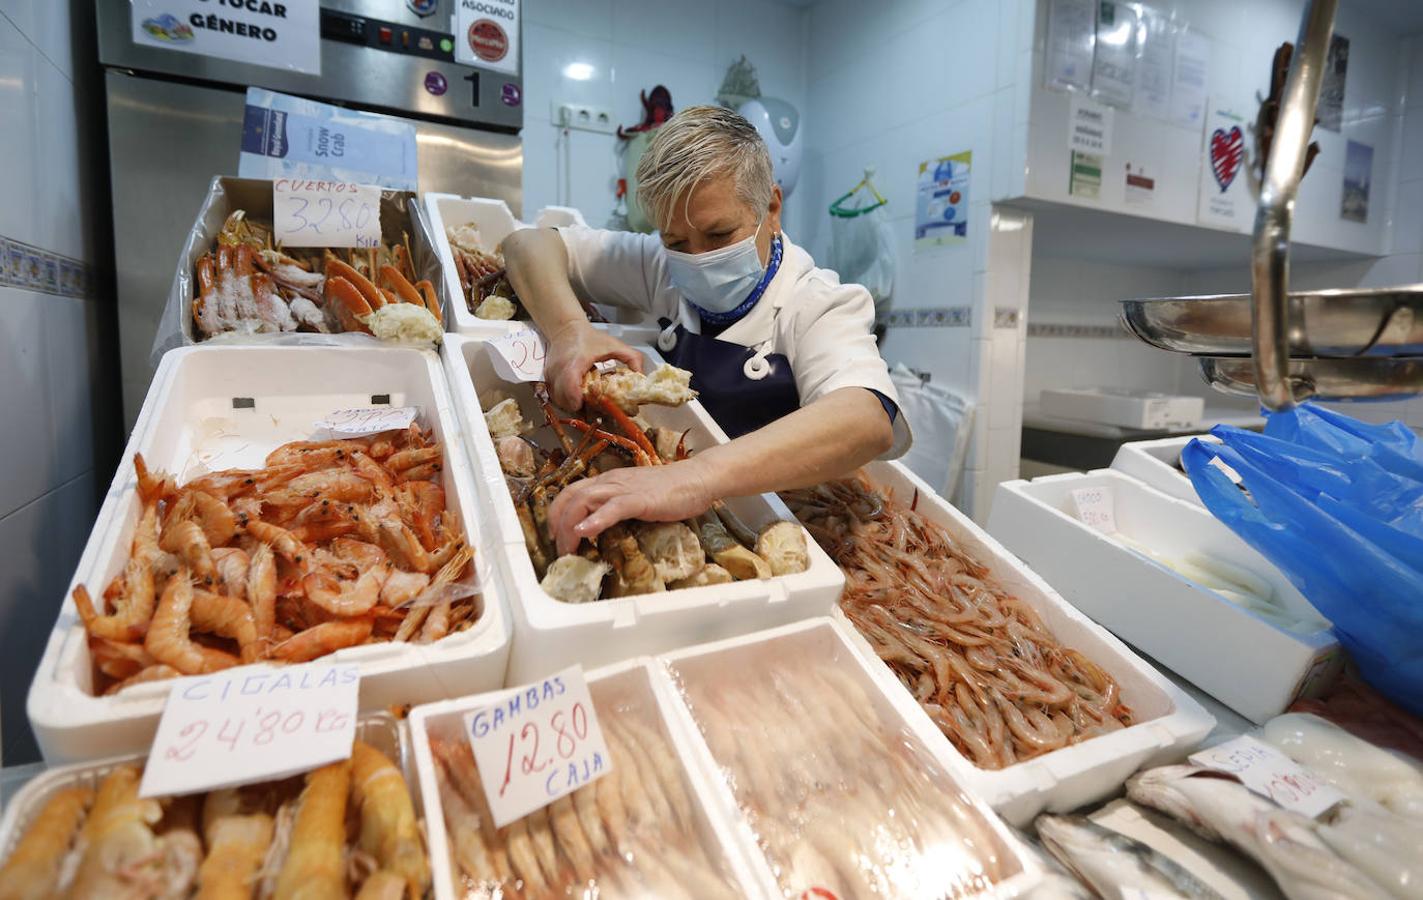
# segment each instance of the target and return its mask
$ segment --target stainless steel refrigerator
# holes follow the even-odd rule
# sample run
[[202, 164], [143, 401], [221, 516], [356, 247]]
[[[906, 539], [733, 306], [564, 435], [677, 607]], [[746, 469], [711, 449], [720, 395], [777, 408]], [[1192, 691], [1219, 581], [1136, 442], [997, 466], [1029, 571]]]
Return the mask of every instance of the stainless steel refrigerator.
[[[237, 175], [247, 87], [254, 86], [406, 119], [416, 126], [420, 191], [443, 191], [505, 199], [518, 215], [521, 211], [522, 67], [513, 75], [455, 62], [451, 49], [452, 0], [319, 0], [320, 75], [169, 50], [134, 42], [131, 2], [96, 0], [100, 60], [105, 72], [118, 319], [125, 426], [132, 428], [152, 377], [151, 348], [182, 244], [214, 175]], [[318, 0], [287, 0], [294, 5]]]

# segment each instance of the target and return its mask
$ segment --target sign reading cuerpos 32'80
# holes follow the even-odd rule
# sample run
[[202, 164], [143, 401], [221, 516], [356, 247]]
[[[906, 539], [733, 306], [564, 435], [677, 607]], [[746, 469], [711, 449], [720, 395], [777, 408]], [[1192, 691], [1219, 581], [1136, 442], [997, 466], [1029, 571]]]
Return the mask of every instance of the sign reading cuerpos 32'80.
[[320, 74], [319, 0], [131, 0], [132, 39], [136, 44], [313, 74]]

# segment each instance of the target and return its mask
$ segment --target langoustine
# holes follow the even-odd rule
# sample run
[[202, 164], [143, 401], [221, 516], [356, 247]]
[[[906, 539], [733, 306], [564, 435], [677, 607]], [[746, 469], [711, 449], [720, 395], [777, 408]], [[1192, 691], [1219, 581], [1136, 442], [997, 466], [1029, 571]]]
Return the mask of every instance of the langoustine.
[[840, 607], [958, 749], [981, 768], [1001, 768], [1133, 723], [1132, 715], [1111, 675], [1082, 654], [1061, 644], [1031, 608], [1002, 588], [944, 529], [893, 498], [880, 497], [863, 475], [781, 494], [812, 535], [847, 574]]
[[[270, 452], [264, 468], [207, 473], [179, 487], [172, 478], [149, 471], [141, 456], [134, 457], [141, 509], [125, 567], [96, 600], [82, 583], [73, 589], [75, 607], [89, 635], [98, 694], [177, 675], [193, 675], [260, 661], [304, 662], [367, 641], [419, 639], [428, 643], [473, 625], [482, 610], [477, 589], [467, 583], [472, 555], [456, 513], [445, 505], [442, 446], [416, 424], [407, 429], [353, 439], [291, 442]], [[437, 620], [424, 630], [401, 627], [410, 618], [419, 627], [432, 606]], [[435, 577], [443, 588], [425, 600]]]

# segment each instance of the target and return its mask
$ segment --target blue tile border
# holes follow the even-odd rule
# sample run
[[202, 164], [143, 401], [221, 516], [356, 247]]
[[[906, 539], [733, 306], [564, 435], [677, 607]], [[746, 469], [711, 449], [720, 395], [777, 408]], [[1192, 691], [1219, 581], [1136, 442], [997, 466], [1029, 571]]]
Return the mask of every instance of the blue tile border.
[[1028, 322], [1027, 329], [1027, 337], [1110, 339], [1127, 338], [1132, 336], [1120, 323], [1112, 325], [1083, 325]]
[[83, 261], [0, 235], [0, 285], [83, 300], [90, 296], [93, 280], [92, 268]]
[[884, 323], [890, 328], [945, 327], [970, 327], [972, 318], [970, 306], [950, 306], [892, 310]]

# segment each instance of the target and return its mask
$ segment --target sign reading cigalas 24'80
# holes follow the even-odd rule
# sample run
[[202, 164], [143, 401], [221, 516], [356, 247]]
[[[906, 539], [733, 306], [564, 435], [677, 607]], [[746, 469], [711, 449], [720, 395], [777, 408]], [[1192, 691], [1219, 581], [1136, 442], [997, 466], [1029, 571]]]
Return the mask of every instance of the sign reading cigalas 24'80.
[[136, 44], [312, 74], [320, 74], [319, 0], [131, 0], [132, 38]]

